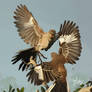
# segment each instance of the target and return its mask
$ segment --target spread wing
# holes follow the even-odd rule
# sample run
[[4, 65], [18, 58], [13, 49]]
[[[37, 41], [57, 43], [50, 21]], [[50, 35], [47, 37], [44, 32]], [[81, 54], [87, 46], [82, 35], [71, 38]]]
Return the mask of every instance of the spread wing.
[[36, 85], [40, 85], [44, 82], [49, 83], [47, 82], [53, 81], [59, 78], [60, 77], [60, 73], [59, 73], [54, 69], [55, 68], [51, 66], [49, 62], [45, 62], [42, 64], [37, 66], [27, 74], [28, 80], [29, 82], [30, 80], [32, 84], [33, 83]]
[[59, 78], [60, 74], [61, 73], [58, 73], [55, 69], [55, 67], [51, 66], [49, 62], [45, 62], [44, 64], [43, 62], [42, 68], [45, 82], [47, 83], [51, 81], [57, 80]]
[[17, 28], [18, 28], [19, 35], [20, 35], [23, 40], [24, 38], [24, 42], [28, 43], [26, 44], [31, 44], [32, 47], [33, 45], [33, 47], [37, 45], [39, 38], [41, 38], [41, 36], [45, 33], [43, 31], [39, 26], [37, 22], [33, 16], [31, 12], [29, 12], [29, 11], [25, 5], [19, 5], [14, 13], [15, 14], [14, 19], [15, 17], [15, 22], [13, 23], [15, 23]]
[[81, 52], [82, 46], [81, 47], [80, 35], [79, 30], [77, 25], [76, 27], [76, 24], [72, 22], [68, 21], [67, 22], [65, 21], [63, 26], [62, 29], [62, 34], [59, 39], [60, 43], [59, 55], [60, 54], [61, 54], [65, 57], [66, 61], [67, 62], [72, 64], [75, 63], [76, 60], [78, 60]]

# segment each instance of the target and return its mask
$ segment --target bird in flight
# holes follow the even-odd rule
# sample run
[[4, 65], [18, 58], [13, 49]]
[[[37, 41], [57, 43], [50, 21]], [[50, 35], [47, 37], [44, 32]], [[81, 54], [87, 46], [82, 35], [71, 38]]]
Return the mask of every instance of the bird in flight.
[[30, 64], [30, 60], [34, 60], [36, 61], [38, 55], [41, 62], [43, 61], [41, 59], [40, 56], [44, 57], [42, 58], [46, 58], [42, 53], [41, 55], [40, 51], [43, 50], [47, 51], [54, 43], [60, 36], [61, 34], [61, 29], [62, 25], [60, 26], [60, 30], [57, 34], [56, 31], [54, 29], [50, 29], [49, 32], [44, 32], [42, 28], [39, 25], [34, 17], [30, 11], [29, 13], [29, 11], [25, 5], [20, 4], [20, 6], [19, 4], [14, 12], [15, 16], [14, 17], [15, 20], [14, 23], [16, 26], [18, 30], [17, 30], [19, 34], [19, 35], [24, 41], [26, 43], [31, 45], [31, 48], [19, 51], [16, 56], [13, 57], [12, 62], [14, 64], [21, 60], [22, 61], [20, 65], [19, 64], [19, 69], [23, 68], [21, 69], [24, 71], [27, 65], [28, 68]]
[[[48, 83], [51, 81], [55, 81], [54, 82], [53, 86], [50, 92], [68, 92], [67, 83], [67, 78], [66, 80], [67, 75], [67, 71], [64, 65], [64, 64], [68, 63], [73, 64], [75, 64], [78, 59], [79, 61], [79, 59], [81, 52], [82, 48], [81, 43], [79, 29], [77, 25], [76, 27], [76, 24], [71, 21], [65, 21], [62, 28], [61, 35], [59, 38], [59, 47], [60, 45], [58, 53], [54, 52], [51, 53], [51, 56], [52, 58], [50, 62], [44, 62], [40, 64], [32, 64], [34, 65], [33, 69], [29, 71], [27, 75], [28, 79], [28, 81], [32, 81], [30, 82], [35, 84], [33, 85], [40, 85]], [[33, 63], [32, 61], [31, 63]]]

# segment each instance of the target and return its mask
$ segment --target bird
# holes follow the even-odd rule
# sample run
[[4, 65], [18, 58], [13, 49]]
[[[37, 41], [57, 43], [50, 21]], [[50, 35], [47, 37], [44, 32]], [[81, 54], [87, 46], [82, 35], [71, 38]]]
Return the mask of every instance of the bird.
[[81, 54], [82, 48], [79, 30], [79, 27], [75, 25], [77, 24], [72, 21], [67, 21], [65, 20], [63, 25], [61, 33], [62, 33], [58, 40], [59, 40], [59, 48], [58, 53], [54, 52], [51, 53], [51, 61], [40, 63], [42, 64], [35, 64], [32, 70], [29, 70], [29, 71], [26, 76], [31, 83], [34, 83], [34, 85], [41, 85], [51, 82], [49, 81], [53, 81], [54, 82], [53, 87], [50, 92], [70, 92], [68, 91], [67, 76], [67, 69], [65, 68], [65, 64], [67, 63], [72, 64], [76, 64], [76, 61], [80, 59], [79, 58]]
[[17, 28], [18, 33], [21, 38], [23, 39], [25, 43], [30, 44], [31, 47], [30, 48], [18, 51], [14, 57], [13, 55], [12, 64], [14, 64], [21, 60], [22, 61], [19, 66], [19, 71], [21, 68], [23, 72], [26, 68], [27, 67], [29, 67], [30, 63], [30, 58], [34, 60], [35, 60], [36, 63], [39, 63], [36, 61], [37, 59], [38, 56], [40, 60], [42, 63], [42, 60], [40, 56], [41, 56], [46, 59], [48, 59], [39, 51], [43, 50], [48, 51], [49, 48], [50, 50], [50, 48], [60, 36], [61, 35], [61, 31], [62, 23], [60, 26], [60, 31], [56, 33], [57, 32], [53, 29], [51, 29], [47, 32], [44, 32], [42, 28], [41, 28], [31, 12], [30, 12], [26, 6], [27, 5], [24, 5], [20, 4], [20, 6], [19, 4], [14, 12], [14, 19], [15, 19], [14, 23]]

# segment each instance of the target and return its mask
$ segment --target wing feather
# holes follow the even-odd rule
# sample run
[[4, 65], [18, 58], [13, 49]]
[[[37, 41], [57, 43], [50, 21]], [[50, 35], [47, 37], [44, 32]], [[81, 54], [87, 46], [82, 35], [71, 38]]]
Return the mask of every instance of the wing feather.
[[75, 25], [77, 24], [72, 22], [74, 21], [65, 21], [61, 30], [62, 30], [61, 34], [62, 33], [59, 39], [60, 43], [59, 55], [60, 54], [61, 54], [65, 57], [66, 61], [67, 62], [72, 64], [75, 63], [76, 60], [78, 60], [81, 52], [82, 46], [81, 47], [80, 35], [79, 31], [78, 26]]
[[44, 33], [43, 31], [39, 26], [37, 22], [33, 16], [31, 12], [29, 12], [29, 11], [25, 5], [20, 4], [19, 7], [18, 5], [16, 11], [14, 11], [15, 16], [14, 17], [15, 20], [14, 23], [18, 29], [19, 34], [24, 41], [25, 42], [28, 44], [31, 44], [31, 46], [35, 46], [36, 45], [38, 40], [40, 39], [38, 38], [41, 38]]
[[[38, 65], [33, 69], [35, 70], [29, 70], [31, 71], [27, 74], [28, 80], [29, 82], [30, 80], [32, 84], [34, 81], [35, 85], [40, 85], [44, 82], [49, 83], [51, 81], [57, 80], [60, 76], [60, 74], [54, 69], [55, 68], [51, 66], [49, 62], [45, 62], [42, 64]], [[37, 78], [37, 81], [34, 80]], [[40, 83], [39, 84], [39, 82], [40, 82]]]

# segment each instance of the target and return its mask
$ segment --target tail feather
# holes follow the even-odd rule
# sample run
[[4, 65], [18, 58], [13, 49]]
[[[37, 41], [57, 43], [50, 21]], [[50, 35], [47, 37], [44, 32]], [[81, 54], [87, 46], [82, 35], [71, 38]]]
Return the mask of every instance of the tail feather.
[[37, 52], [38, 54], [37, 50], [36, 52], [34, 48], [28, 48], [30, 49], [23, 50], [17, 53], [17, 55], [13, 57], [12, 62], [12, 64], [14, 64], [21, 60], [22, 62], [19, 66], [19, 71], [22, 67], [22, 71], [24, 71], [28, 63], [29, 61], [30, 63], [30, 57], [32, 56], [35, 61], [37, 57]]
[[67, 83], [66, 82], [62, 83], [61, 81], [56, 81], [56, 84], [50, 92], [68, 92], [67, 89]]

